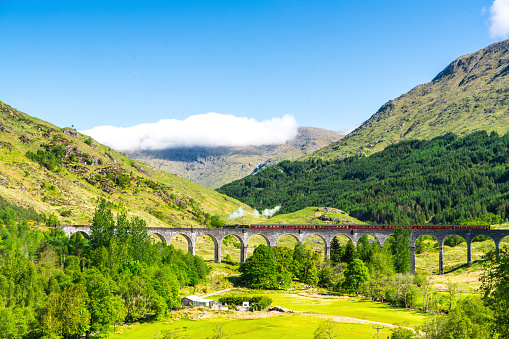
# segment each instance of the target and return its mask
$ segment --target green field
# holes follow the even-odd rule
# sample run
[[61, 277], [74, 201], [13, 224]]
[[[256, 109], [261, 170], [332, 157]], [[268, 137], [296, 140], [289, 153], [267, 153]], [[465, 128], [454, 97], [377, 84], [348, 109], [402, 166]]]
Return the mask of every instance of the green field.
[[[312, 338], [315, 330], [323, 320], [318, 318], [295, 314], [256, 319], [244, 320], [212, 319], [202, 320], [184, 320], [173, 322], [160, 321], [152, 324], [142, 324], [120, 329], [110, 338], [153, 338], [162, 331], [170, 329], [175, 329], [179, 330], [179, 334], [188, 336], [190, 338], [206, 338], [211, 337], [216, 326], [223, 325], [224, 333], [228, 335], [231, 339], [240, 338]], [[377, 338], [371, 324], [358, 324], [338, 323], [339, 330], [343, 337], [356, 339], [371, 338]], [[392, 332], [389, 328], [385, 328], [380, 331], [381, 339], [389, 336]]]
[[[288, 293], [267, 292], [273, 300], [272, 304], [288, 308], [299, 313], [287, 313], [268, 316], [266, 312], [216, 312], [206, 309], [174, 312], [171, 317], [152, 323], [138, 324], [118, 328], [113, 338], [152, 338], [161, 331], [172, 329], [178, 329], [181, 333], [193, 338], [206, 338], [211, 336], [214, 329], [218, 325], [223, 325], [223, 329], [230, 338], [311, 338], [314, 331], [324, 319], [330, 316], [346, 317], [391, 324], [408, 324], [414, 328], [423, 323], [426, 315], [422, 312], [394, 307], [357, 298], [343, 297], [325, 297], [317, 298]], [[342, 335], [347, 338], [372, 338], [375, 333], [371, 326], [375, 324], [354, 323], [350, 321], [337, 323]], [[391, 331], [386, 325], [380, 334], [390, 335]]]
[[425, 314], [419, 311], [394, 307], [384, 303], [374, 302], [355, 297], [326, 298], [315, 298], [303, 296], [298, 294], [276, 293], [271, 293], [270, 297], [274, 300], [271, 304], [281, 306], [296, 311], [301, 311], [311, 313], [323, 314], [341, 316], [391, 324], [407, 324], [412, 327], [417, 326], [422, 324]]

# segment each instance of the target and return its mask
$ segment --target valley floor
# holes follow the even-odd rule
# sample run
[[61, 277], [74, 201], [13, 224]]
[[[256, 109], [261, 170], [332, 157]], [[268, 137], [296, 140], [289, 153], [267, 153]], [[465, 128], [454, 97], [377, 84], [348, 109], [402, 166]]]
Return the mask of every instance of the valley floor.
[[[419, 311], [391, 306], [385, 303], [375, 302], [356, 297], [323, 295], [318, 290], [276, 291], [257, 291], [252, 294], [266, 294], [273, 300], [272, 304], [294, 311], [296, 313], [212, 311], [208, 309], [190, 309], [173, 312], [168, 316], [156, 322], [126, 325], [118, 328], [112, 338], [154, 338], [163, 331], [176, 331], [180, 337], [199, 338], [210, 338], [219, 325], [229, 338], [312, 338], [315, 330], [325, 319], [330, 318], [337, 322], [342, 336], [346, 338], [377, 338], [374, 326], [383, 327], [380, 333], [380, 338], [386, 338], [392, 333], [391, 327], [402, 325], [416, 329], [425, 322], [428, 314]], [[449, 282], [457, 283], [458, 296], [477, 293], [482, 267], [481, 262], [483, 254], [495, 248], [492, 240], [473, 243], [472, 248], [474, 263], [470, 266], [466, 266], [466, 243], [452, 247], [444, 246], [444, 261], [445, 275], [435, 275], [438, 271], [438, 250], [433, 240], [426, 251], [416, 256], [416, 264], [417, 272], [427, 272], [434, 291], [445, 291]], [[207, 239], [203, 239], [203, 244], [197, 247], [198, 254], [207, 258], [213, 269], [206, 282], [198, 287], [181, 290], [182, 295], [196, 294], [203, 295], [232, 287], [238, 273], [238, 264], [229, 265], [213, 263], [213, 244]], [[223, 257], [239, 258], [239, 250], [231, 244], [223, 244]], [[317, 250], [324, 247], [313, 238], [305, 246]], [[248, 245], [249, 254], [258, 243], [263, 243], [261, 238]], [[185, 250], [186, 242], [177, 239], [173, 244]], [[294, 247], [292, 239], [283, 239], [282, 246]], [[509, 246], [509, 239], [505, 238], [502, 245]]]
[[372, 326], [384, 327], [379, 333], [384, 337], [388, 336], [393, 332], [389, 329], [396, 325], [409, 324], [413, 327], [420, 325], [424, 320], [426, 315], [418, 311], [393, 307], [386, 304], [364, 300], [359, 298], [324, 296], [320, 294], [267, 292], [273, 300], [272, 304], [290, 309], [297, 313], [212, 311], [206, 308], [183, 310], [172, 313], [169, 317], [154, 323], [128, 325], [118, 328], [113, 338], [153, 338], [162, 331], [172, 330], [193, 338], [204, 338], [211, 337], [214, 329], [219, 325], [223, 325], [223, 331], [232, 338], [312, 338], [315, 330], [324, 319], [330, 318], [337, 322], [342, 336], [348, 338], [366, 338], [369, 332], [370, 339], [376, 332]]

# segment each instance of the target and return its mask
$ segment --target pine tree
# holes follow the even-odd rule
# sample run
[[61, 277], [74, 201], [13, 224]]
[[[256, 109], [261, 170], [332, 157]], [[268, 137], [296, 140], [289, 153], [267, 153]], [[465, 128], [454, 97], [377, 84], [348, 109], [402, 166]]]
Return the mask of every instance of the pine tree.
[[355, 255], [355, 247], [352, 241], [350, 239], [345, 246], [341, 261], [347, 263], [347, 264], [351, 263], [354, 259]]
[[335, 236], [331, 242], [330, 249], [330, 260], [331, 260], [333, 264], [337, 264], [341, 263], [341, 249], [342, 251], [341, 245], [337, 238]]
[[304, 272], [304, 265], [306, 261], [306, 252], [303, 244], [299, 241], [295, 246], [294, 248], [293, 257], [293, 266], [294, 276], [301, 280], [303, 276]]
[[391, 244], [392, 253], [394, 257], [394, 267], [396, 272], [404, 274], [409, 272], [411, 268], [410, 245], [410, 236], [412, 231], [410, 227], [397, 227], [394, 231], [394, 235]]

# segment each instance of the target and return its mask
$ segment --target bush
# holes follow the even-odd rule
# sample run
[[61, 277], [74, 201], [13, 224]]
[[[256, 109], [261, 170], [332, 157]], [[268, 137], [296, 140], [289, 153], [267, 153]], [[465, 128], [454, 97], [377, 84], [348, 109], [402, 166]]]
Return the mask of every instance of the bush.
[[444, 245], [452, 247], [454, 247], [466, 241], [460, 236], [456, 235], [451, 235], [453, 236], [449, 236], [444, 242]]
[[411, 330], [407, 328], [400, 326], [398, 326], [394, 331], [391, 336], [390, 338], [393, 339], [410, 339], [414, 338], [414, 332]]
[[34, 152], [29, 151], [26, 153], [26, 157], [33, 161], [35, 161], [49, 170], [53, 170], [61, 166], [62, 164], [62, 159], [51, 152], [39, 150], [38, 149], [37, 153], [32, 153]]
[[242, 305], [243, 302], [250, 302], [250, 311], [257, 310], [261, 310], [266, 308], [271, 305], [272, 299], [268, 297], [264, 296], [239, 295], [230, 295], [228, 296], [223, 296], [219, 298], [219, 301], [224, 304], [225, 303], [229, 305]]

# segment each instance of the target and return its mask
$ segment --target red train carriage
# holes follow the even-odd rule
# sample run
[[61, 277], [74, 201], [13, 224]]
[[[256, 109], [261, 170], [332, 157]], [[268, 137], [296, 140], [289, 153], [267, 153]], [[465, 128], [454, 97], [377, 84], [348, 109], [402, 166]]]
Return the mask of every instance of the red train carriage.
[[264, 229], [393, 229], [397, 227], [410, 227], [413, 229], [449, 229], [470, 230], [474, 229], [483, 230], [490, 230], [490, 225], [376, 225], [342, 224], [319, 224], [321, 225], [313, 224], [255, 224], [251, 225], [225, 225], [222, 227], [229, 228], [234, 227], [241, 228]]

